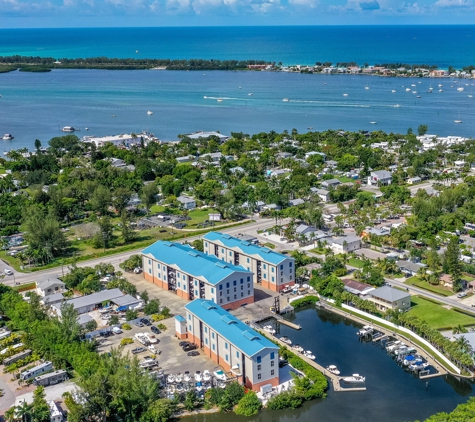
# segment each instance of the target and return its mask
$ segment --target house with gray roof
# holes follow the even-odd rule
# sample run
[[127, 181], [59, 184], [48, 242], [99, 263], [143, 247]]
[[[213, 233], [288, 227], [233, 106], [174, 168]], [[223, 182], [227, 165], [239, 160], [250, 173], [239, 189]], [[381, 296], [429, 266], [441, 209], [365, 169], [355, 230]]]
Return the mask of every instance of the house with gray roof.
[[66, 286], [64, 282], [62, 282], [59, 278], [52, 276], [45, 277], [41, 277], [37, 279], [36, 284], [36, 292], [38, 295], [43, 297], [63, 292], [66, 290]]
[[411, 306], [411, 294], [407, 292], [387, 286], [384, 286], [377, 289], [370, 291], [369, 294], [364, 297], [365, 300], [369, 300], [375, 304], [377, 308], [384, 312], [391, 309], [408, 310]]
[[[83, 296], [66, 301], [65, 303], [73, 306], [73, 308], [79, 315], [90, 312], [96, 309], [101, 309], [110, 306], [116, 301], [113, 301], [125, 295], [117, 288], [113, 288], [115, 289], [105, 290], [88, 295]], [[56, 304], [51, 307], [57, 315], [61, 317], [61, 306]]]
[[338, 238], [334, 238], [327, 240], [331, 248], [336, 254], [341, 253], [346, 253], [351, 252], [357, 250], [361, 248], [361, 240], [358, 236], [351, 234]]
[[289, 201], [289, 206], [296, 206], [305, 204], [305, 201], [299, 198], [295, 199]]
[[181, 196], [177, 197], [177, 201], [181, 203], [182, 208], [186, 210], [192, 210], [196, 208], [196, 203], [195, 199], [185, 195], [179, 195]]
[[328, 190], [332, 188], [336, 188], [337, 186], [341, 184], [340, 180], [336, 179], [331, 179], [322, 181], [321, 185], [322, 187], [323, 188]]
[[385, 170], [380, 170], [376, 171], [371, 171], [370, 176], [368, 176], [368, 185], [384, 186], [389, 185], [391, 184], [392, 180], [392, 175], [389, 171]]

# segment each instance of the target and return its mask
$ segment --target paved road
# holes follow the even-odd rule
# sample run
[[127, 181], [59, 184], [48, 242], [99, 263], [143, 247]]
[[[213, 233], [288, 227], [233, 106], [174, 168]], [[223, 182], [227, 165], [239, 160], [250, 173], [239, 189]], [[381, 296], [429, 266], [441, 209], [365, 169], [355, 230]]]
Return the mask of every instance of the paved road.
[[[67, 273], [69, 271], [67, 266], [66, 266], [32, 273], [23, 273], [15, 271], [13, 276], [7, 276], [2, 280], [0, 282], [6, 285], [13, 286], [15, 282], [22, 284], [33, 281], [40, 277], [57, 277]], [[247, 233], [256, 235], [258, 229], [268, 228], [273, 226], [275, 224], [275, 220], [271, 219], [265, 219], [257, 218], [256, 222], [229, 228], [224, 228], [220, 231], [230, 234]], [[110, 263], [117, 269], [119, 269], [119, 264], [130, 257], [131, 255], [140, 253], [142, 249], [131, 250], [126, 252], [81, 262], [77, 264], [79, 267], [92, 266], [92, 267], [100, 263]], [[201, 236], [191, 236], [177, 241], [181, 242], [188, 241], [188, 242], [193, 241], [201, 237]]]

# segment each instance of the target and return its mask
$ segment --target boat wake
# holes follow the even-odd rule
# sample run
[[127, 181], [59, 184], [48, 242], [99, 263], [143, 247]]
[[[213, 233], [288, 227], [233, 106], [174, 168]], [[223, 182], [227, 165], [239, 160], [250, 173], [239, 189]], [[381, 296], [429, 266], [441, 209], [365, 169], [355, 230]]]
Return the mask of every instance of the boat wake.
[[224, 100], [230, 100], [245, 101], [249, 101], [249, 99], [247, 98], [243, 98], [225, 97], [217, 97], [207, 96], [203, 96], [204, 99], [209, 100], [219, 100], [217, 99]]
[[337, 103], [332, 103], [313, 100], [289, 100], [290, 103], [304, 103], [313, 104], [325, 107], [342, 107], [363, 108], [369, 108], [372, 106], [368, 105], [359, 104]]

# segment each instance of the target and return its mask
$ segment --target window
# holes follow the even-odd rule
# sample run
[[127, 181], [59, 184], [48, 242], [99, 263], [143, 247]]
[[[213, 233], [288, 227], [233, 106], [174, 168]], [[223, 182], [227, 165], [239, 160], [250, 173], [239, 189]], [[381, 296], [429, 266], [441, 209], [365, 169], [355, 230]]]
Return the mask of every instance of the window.
[[163, 266], [163, 271], [166, 271], [166, 266]]
[[241, 278], [240, 280], [240, 284], [243, 284], [244, 280]]
[[234, 292], [236, 292], [236, 287], [234, 287]]
[[205, 338], [205, 344], [208, 345], [208, 340], [209, 339]]
[[[161, 278], [161, 274], [160, 271], [157, 275], [158, 278]], [[149, 268], [149, 272], [152, 272], [150, 270]]]
[[281, 270], [283, 270], [283, 264], [281, 264], [280, 267]]
[[198, 282], [196, 279], [194, 282], [195, 287], [196, 286], [198, 286]]
[[184, 274], [182, 276], [183, 281], [184, 280], [186, 280], [186, 278]]
[[211, 293], [214, 293], [214, 288], [212, 286], [211, 291]]
[[212, 333], [212, 339], [216, 338], [215, 337], [215, 333], [213, 331]]
[[183, 290], [186, 291], [187, 289], [187, 287], [185, 283], [183, 286]]
[[248, 295], [252, 294], [251, 293], [249, 289], [248, 291]]
[[237, 281], [235, 279], [233, 282], [233, 286], [236, 286], [237, 285]]
[[188, 319], [191, 320], [191, 314], [188, 314]]
[[273, 367], [274, 365], [275, 360], [274, 362], [272, 359], [271, 364], [270, 366]]
[[289, 262], [289, 267], [292, 267], [292, 262]]
[[180, 282], [177, 283], [178, 288], [182, 287], [181, 286]]
[[257, 366], [257, 370], [260, 371], [261, 369], [261, 364], [258, 364]]
[[271, 371], [271, 375], [274, 375], [274, 372], [276, 371], [272, 370]]
[[267, 267], [267, 265], [265, 264], [263, 264], [263, 268], [266, 269]]
[[152, 272], [152, 271], [149, 267], [148, 271], [150, 275]]
[[222, 296], [223, 292], [222, 291], [218, 294], [221, 296]]
[[270, 357], [270, 359], [274, 359], [275, 357], [275, 353], [273, 352], [271, 352]]
[[275, 282], [275, 279], [273, 275], [272, 278], [272, 282]]
[[228, 348], [228, 344], [229, 343], [225, 342], [225, 347], [226, 351]]
[[148, 262], [149, 265], [151, 265], [151, 259], [149, 259]]
[[205, 246], [207, 247], [208, 246], [208, 242], [205, 242]]
[[215, 344], [212, 345], [212, 350], [215, 351]]
[[219, 285], [219, 290], [222, 290], [223, 289], [223, 285]]
[[165, 281], [167, 280], [167, 276], [165, 274], [163, 277], [164, 282]]
[[248, 282], [247, 287], [250, 288], [250, 283], [249, 284]]
[[267, 276], [264, 272], [264, 279], [267, 279]]
[[240, 351], [236, 351], [236, 356], [238, 359], [240, 355], [239, 352]]
[[243, 292], [241, 292], [241, 297], [243, 297]]
[[229, 357], [227, 353], [225, 356], [225, 360], [228, 361], [229, 361]]
[[224, 248], [221, 248], [221, 252], [224, 253]]
[[271, 272], [274, 273], [275, 268], [273, 267], [271, 267]]
[[230, 250], [229, 252], [229, 256], [232, 256], [232, 252]]
[[248, 282], [250, 282], [250, 276], [248, 276], [247, 279]]
[[258, 364], [261, 363], [261, 357], [259, 356], [257, 356], [256, 361]]
[[241, 290], [243, 290], [243, 285], [241, 285]]
[[195, 290], [195, 296], [199, 297], [198, 290]]
[[257, 378], [258, 378], [259, 381], [261, 378], [261, 374], [259, 373]]
[[238, 298], [237, 297], [236, 293], [235, 295], [234, 293], [234, 299]]
[[193, 326], [189, 325], [189, 331], [192, 332], [192, 327]]
[[250, 263], [250, 258], [247, 258], [247, 263]]
[[181, 273], [177, 272], [177, 278], [180, 278], [180, 274]]
[[229, 282], [226, 283], [226, 288], [229, 288], [230, 286]]
[[227, 299], [228, 303], [230, 301], [230, 297], [228, 295]]
[[204, 332], [207, 333], [208, 332], [208, 328], [206, 327], [205, 326]]

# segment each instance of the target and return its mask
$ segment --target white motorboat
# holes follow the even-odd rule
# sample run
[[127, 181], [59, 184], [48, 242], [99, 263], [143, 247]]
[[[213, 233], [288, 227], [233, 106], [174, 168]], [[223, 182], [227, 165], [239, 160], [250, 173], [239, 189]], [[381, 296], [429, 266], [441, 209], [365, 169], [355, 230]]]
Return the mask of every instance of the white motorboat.
[[201, 382], [202, 380], [202, 376], [200, 371], [196, 371], [196, 372], [194, 376], [195, 381], [197, 382]]
[[265, 331], [270, 333], [271, 334], [275, 334], [276, 332], [276, 331], [271, 325], [267, 325], [262, 328], [265, 330]]
[[411, 84], [412, 87], [415, 87], [417, 85], [415, 84]]
[[366, 325], [356, 333], [360, 337], [365, 337], [365, 336], [373, 333], [374, 329], [372, 326]]
[[211, 374], [209, 370], [205, 370], [203, 373], [202, 377], [203, 381], [208, 382], [206, 381], [210, 381], [211, 377]]
[[371, 88], [369, 86], [365, 86], [365, 90], [369, 90]]
[[395, 104], [394, 106], [395, 108], [399, 108], [402, 106], [399, 104]]
[[284, 337], [280, 337], [279, 340], [289, 345], [292, 345], [292, 341], [286, 336], [282, 336]]
[[336, 375], [340, 375], [340, 371], [338, 370], [337, 366], [333, 365], [330, 365], [325, 369], [332, 373]]
[[458, 124], [462, 123], [462, 120], [458, 119], [453, 121], [455, 122], [454, 123]]
[[365, 381], [365, 377], [362, 376], [358, 374], [353, 374], [352, 376], [344, 377], [343, 380], [346, 383], [357, 384], [366, 382]]
[[439, 92], [444, 92], [444, 90], [443, 89], [439, 89]]
[[346, 93], [344, 93], [343, 96], [346, 97], [349, 95]]
[[402, 342], [400, 341], [393, 341], [395, 342], [391, 342], [386, 345], [386, 350], [389, 352], [402, 345]]
[[396, 90], [394, 89], [390, 91], [393, 93], [396, 93]]
[[153, 115], [153, 112], [150, 110], [148, 110], [147, 113], [147, 115]]
[[223, 102], [223, 99], [222, 98], [218, 98], [217, 101], [218, 102]]
[[377, 122], [375, 121], [371, 121], [370, 124], [377, 124]]
[[168, 374], [167, 381], [169, 383], [173, 383], [175, 382], [175, 378], [171, 373], [169, 376]]
[[443, 86], [442, 84], [438, 84], [438, 86], [439, 88]]
[[185, 372], [184, 377], [184, 381], [187, 382], [191, 381], [191, 374], [190, 376], [189, 372]]
[[458, 86], [457, 91], [462, 92], [464, 91], [464, 88], [463, 87], [459, 87]]
[[66, 126], [61, 129], [62, 132], [70, 133], [79, 130], [71, 126]]
[[283, 98], [282, 101], [285, 102], [289, 102], [289, 98]]
[[410, 88], [406, 88], [406, 92], [410, 92], [412, 90]]
[[311, 352], [313, 351], [308, 350], [306, 351], [304, 351], [303, 354], [306, 358], [313, 360], [315, 360], [315, 355]]
[[422, 363], [417, 363], [409, 365], [409, 368], [414, 371], [417, 371], [425, 369], [431, 365], [427, 362], [424, 363], [420, 362]]
[[248, 96], [252, 96], [254, 94], [252, 93], [248, 93]]
[[7, 133], [7, 134], [4, 135], [2, 139], [5, 140], [12, 140], [15, 138], [12, 135]]
[[177, 375], [176, 373], [175, 380], [178, 384], [179, 383], [183, 381], [183, 375], [181, 373], [178, 373]]
[[184, 390], [184, 388], [182, 384], [178, 384], [176, 387], [176, 391], [179, 393], [183, 392]]
[[404, 358], [403, 365], [406, 366], [412, 365], [419, 364], [423, 362], [421, 357], [417, 355], [409, 354], [411, 355], [408, 355]]
[[199, 392], [201, 392], [203, 389], [202, 383], [201, 382], [197, 382], [195, 385], [196, 390]]
[[299, 345], [297, 344], [292, 347], [295, 351], [302, 353], [305, 350]]
[[415, 90], [412, 91], [413, 94], [417, 94], [417, 91]]

